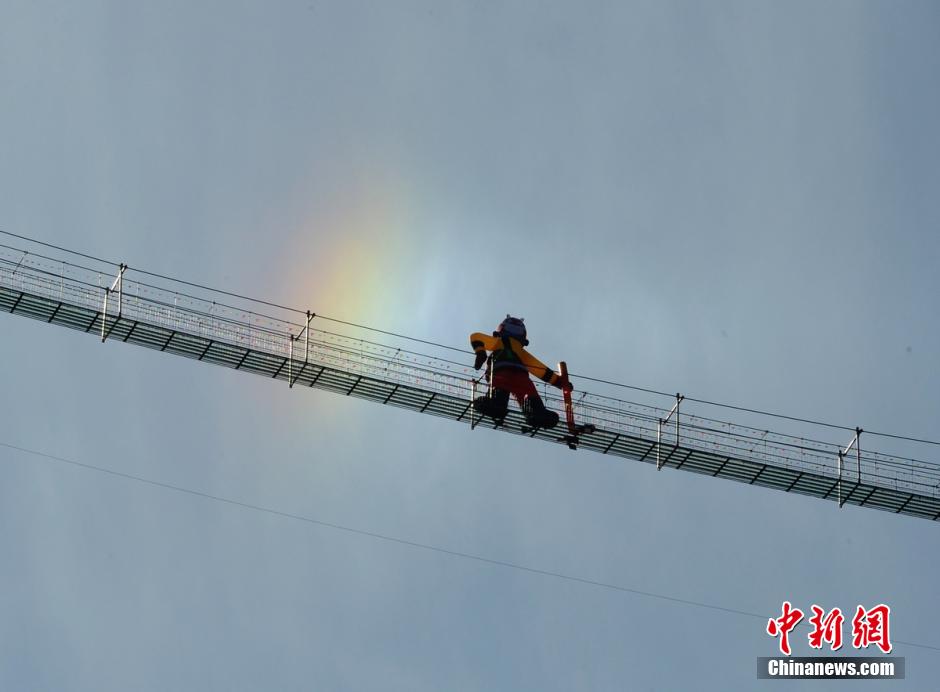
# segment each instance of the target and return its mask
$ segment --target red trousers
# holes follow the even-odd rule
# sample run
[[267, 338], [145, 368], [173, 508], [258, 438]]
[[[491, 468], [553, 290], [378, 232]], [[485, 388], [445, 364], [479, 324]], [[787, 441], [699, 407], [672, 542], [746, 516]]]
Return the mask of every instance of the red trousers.
[[526, 398], [531, 396], [539, 400], [539, 396], [535, 387], [529, 376], [529, 371], [515, 368], [502, 368], [494, 370], [492, 385], [494, 389], [499, 389], [510, 392], [522, 408]]

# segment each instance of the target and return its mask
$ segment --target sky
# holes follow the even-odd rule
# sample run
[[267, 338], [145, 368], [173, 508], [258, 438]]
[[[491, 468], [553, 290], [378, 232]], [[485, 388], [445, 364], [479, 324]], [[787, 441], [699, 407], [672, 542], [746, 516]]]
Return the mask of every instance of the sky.
[[[641, 386], [847, 425], [935, 439], [940, 397], [936, 312], [940, 169], [940, 10], [928, 2], [331, 2], [77, 3], [7, 0], [0, 11], [0, 228], [135, 266], [438, 342], [462, 346], [471, 331], [490, 331], [507, 311], [527, 318], [532, 353], [548, 363], [566, 359], [573, 371]], [[0, 447], [0, 688], [14, 690], [356, 690], [835, 689], [839, 683], [756, 681], [755, 659], [777, 651], [763, 620], [468, 560], [226, 504]], [[612, 459], [319, 392], [303, 390], [7, 316], [0, 318], [0, 442], [286, 513], [630, 589], [775, 617], [786, 599], [803, 608], [890, 604], [894, 638], [939, 648], [940, 533], [933, 523]], [[940, 669], [939, 651], [897, 644], [907, 663], [907, 680], [865, 683], [871, 689], [929, 689]]]

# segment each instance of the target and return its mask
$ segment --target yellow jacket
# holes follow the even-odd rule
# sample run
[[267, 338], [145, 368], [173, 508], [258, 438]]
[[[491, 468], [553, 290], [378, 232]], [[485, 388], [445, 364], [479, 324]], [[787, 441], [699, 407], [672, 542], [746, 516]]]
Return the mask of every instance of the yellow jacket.
[[[561, 386], [560, 377], [551, 369], [525, 350], [520, 341], [511, 337], [496, 337], [477, 332], [470, 335], [471, 345], [475, 353], [490, 351], [494, 354], [494, 367], [498, 369], [502, 367], [513, 367], [525, 369], [543, 381], [555, 386]], [[507, 344], [511, 352], [506, 352]]]

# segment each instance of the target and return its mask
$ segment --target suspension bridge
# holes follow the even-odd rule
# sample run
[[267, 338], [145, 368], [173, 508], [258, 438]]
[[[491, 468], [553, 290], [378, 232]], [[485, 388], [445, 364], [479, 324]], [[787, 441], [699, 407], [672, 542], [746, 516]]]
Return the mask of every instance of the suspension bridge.
[[[85, 333], [104, 342], [126, 343], [266, 377], [292, 388], [312, 388], [441, 417], [476, 428], [494, 429], [553, 443], [569, 444], [560, 428], [553, 430], [529, 430], [521, 413], [512, 409], [501, 425], [475, 415], [470, 401], [486, 387], [474, 370], [456, 357], [456, 349], [242, 296], [142, 270], [0, 231], [11, 243], [0, 243], [0, 310]], [[577, 449], [653, 464], [662, 470], [681, 470], [821, 499], [938, 521], [940, 517], [940, 464], [923, 459], [938, 443], [738, 409], [747, 422], [725, 420], [710, 412], [721, 405], [629, 387], [635, 401], [578, 389], [572, 402], [576, 421], [594, 429], [578, 437]], [[563, 398], [548, 390], [542, 392], [547, 406], [565, 418]], [[845, 440], [817, 439], [835, 431], [843, 431]], [[775, 433], [770, 425], [794, 428]], [[468, 350], [460, 358], [471, 360]]]

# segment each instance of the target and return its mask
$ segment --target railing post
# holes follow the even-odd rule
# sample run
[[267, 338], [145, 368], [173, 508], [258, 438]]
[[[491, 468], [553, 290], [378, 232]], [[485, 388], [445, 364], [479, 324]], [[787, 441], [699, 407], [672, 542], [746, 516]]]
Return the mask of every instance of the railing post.
[[123, 275], [128, 266], [122, 263], [119, 266], [119, 271], [117, 276], [111, 286], [105, 289], [105, 294], [102, 315], [102, 327], [101, 340], [104, 342], [111, 330], [106, 331], [107, 321], [108, 298], [110, 293], [118, 292], [119, 308], [116, 320], [120, 320], [122, 315], [123, 301]]
[[839, 449], [838, 456], [838, 476], [837, 489], [838, 487], [837, 495], [838, 505], [841, 509], [844, 503], [842, 497], [842, 482], [843, 468], [844, 452]]
[[845, 458], [854, 446], [856, 452], [857, 472], [856, 483], [853, 489], [849, 494], [859, 487], [861, 480], [861, 465], [860, 436], [863, 431], [860, 427], [855, 427], [855, 436], [844, 450], [838, 449], [838, 500], [840, 509], [848, 498], [842, 496], [842, 489], [843, 467]]
[[108, 304], [109, 291], [106, 287], [104, 298], [102, 315], [101, 338], [102, 344], [106, 339], [106, 327]]
[[663, 420], [661, 417], [658, 421], [657, 430], [657, 470], [661, 470], [661, 439]]
[[678, 392], [676, 395], [676, 402], [666, 417], [658, 419], [657, 436], [657, 470], [661, 470], [662, 466], [661, 451], [661, 446], [662, 426], [669, 421], [673, 414], [675, 414], [675, 429], [676, 435], [675, 446], [677, 450], [679, 446], [680, 436], [679, 407], [681, 402], [685, 397]]
[[289, 388], [292, 388], [294, 382], [292, 373], [293, 353], [293, 348], [294, 336], [288, 333], [289, 341], [288, 371], [288, 376]]
[[682, 399], [684, 398], [681, 394], [677, 393], [676, 396], [675, 412], [676, 416], [675, 424], [676, 432], [676, 447], [678, 448], [679, 445], [680, 435], [679, 406]]
[[309, 354], [309, 341], [310, 323], [315, 314], [308, 310], [306, 313], [305, 340], [305, 355], [304, 362], [305, 366], [308, 362]]
[[861, 459], [860, 444], [860, 436], [863, 431], [860, 427], [856, 427], [856, 447], [857, 469], [857, 484], [860, 484], [861, 478], [860, 457]]
[[297, 377], [298, 379], [303, 373], [309, 361], [309, 338], [310, 326], [311, 320], [317, 315], [308, 310], [306, 313], [306, 322], [300, 333], [295, 337], [289, 333], [289, 361], [288, 365], [289, 377], [289, 388], [291, 388], [295, 382], [292, 372], [293, 356], [293, 343], [303, 335], [305, 341], [304, 358], [303, 365]]
[[123, 276], [126, 269], [127, 265], [121, 263], [119, 273], [117, 281], [119, 302], [118, 318], [122, 317], [123, 303]]
[[475, 429], [476, 423], [474, 404], [476, 399], [476, 385], [477, 381], [475, 378], [471, 378], [471, 388], [470, 407], [470, 411], [471, 431]]

